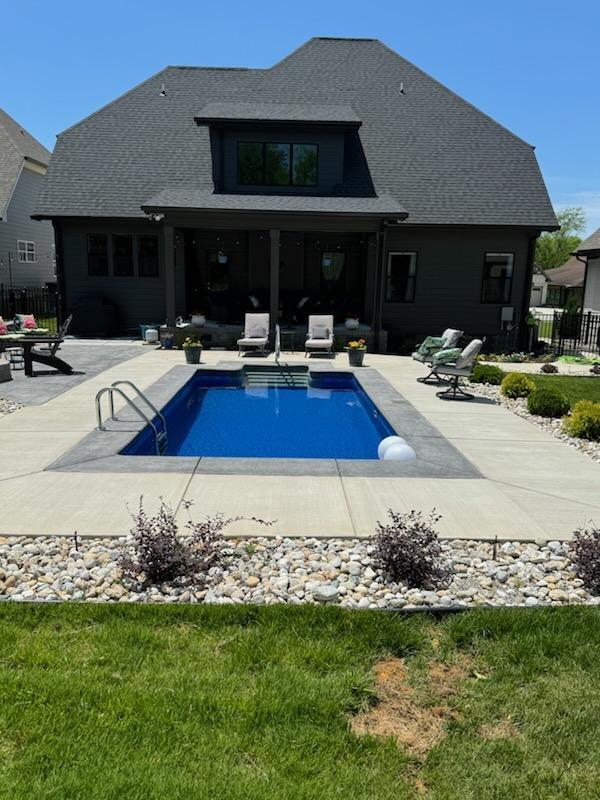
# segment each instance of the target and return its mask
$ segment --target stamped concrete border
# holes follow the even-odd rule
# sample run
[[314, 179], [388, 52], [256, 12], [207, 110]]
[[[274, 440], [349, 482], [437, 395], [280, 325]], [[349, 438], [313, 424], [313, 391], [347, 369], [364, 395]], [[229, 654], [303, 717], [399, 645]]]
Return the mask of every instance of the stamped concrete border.
[[[371, 460], [235, 458], [156, 456], [128, 456], [119, 454], [145, 426], [145, 422], [127, 407], [118, 411], [118, 421], [107, 420], [105, 431], [93, 430], [45, 469], [53, 471], [78, 472], [168, 473], [193, 474], [370, 477], [482, 478], [481, 473], [422, 415], [375, 368], [333, 369], [326, 363], [313, 363], [305, 367], [301, 365], [285, 366], [288, 370], [333, 375], [352, 374], [395, 431], [406, 439], [418, 455], [415, 462], [406, 463]], [[158, 409], [162, 409], [196, 372], [230, 372], [242, 378], [247, 365], [237, 362], [220, 362], [216, 365], [197, 366], [179, 365], [172, 368], [143, 392]], [[262, 369], [271, 373], [279, 368], [271, 364], [267, 366], [252, 365], [252, 371]]]

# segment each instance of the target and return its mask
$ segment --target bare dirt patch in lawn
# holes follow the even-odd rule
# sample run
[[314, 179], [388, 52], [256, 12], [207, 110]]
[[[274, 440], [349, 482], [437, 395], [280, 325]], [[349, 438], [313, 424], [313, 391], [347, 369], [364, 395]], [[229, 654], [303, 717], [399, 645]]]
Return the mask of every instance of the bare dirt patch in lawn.
[[510, 717], [506, 717], [497, 722], [483, 725], [478, 729], [479, 736], [484, 739], [489, 740], [512, 738], [518, 736], [519, 731], [512, 721]]
[[[393, 737], [400, 746], [412, 755], [423, 756], [446, 736], [446, 721], [459, 716], [444, 702], [460, 692], [460, 685], [469, 673], [463, 664], [450, 665], [436, 661], [428, 663], [426, 681], [418, 689], [412, 685], [405, 660], [398, 658], [389, 658], [375, 664], [375, 689], [378, 699], [376, 705], [354, 716], [351, 721], [351, 728], [356, 735], [372, 735], [382, 737]], [[433, 704], [426, 701], [425, 697], [433, 699]]]

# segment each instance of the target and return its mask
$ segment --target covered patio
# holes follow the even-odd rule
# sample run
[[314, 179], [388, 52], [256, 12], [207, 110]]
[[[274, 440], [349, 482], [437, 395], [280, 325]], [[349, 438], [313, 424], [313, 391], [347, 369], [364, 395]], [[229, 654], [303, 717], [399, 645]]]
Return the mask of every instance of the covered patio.
[[[207, 322], [201, 326], [223, 345], [221, 333], [238, 334], [246, 312], [269, 312], [272, 330], [276, 324], [296, 333], [294, 340], [301, 343], [309, 314], [333, 314], [337, 336], [364, 337], [376, 350], [385, 351], [387, 339], [381, 320], [383, 261], [387, 228], [403, 220], [407, 213], [392, 198], [378, 197], [361, 198], [216, 194], [198, 191], [194, 192], [164, 192], [144, 204], [144, 211], [155, 221], [162, 223], [166, 286], [166, 316], [169, 329], [182, 319], [189, 321], [203, 317]], [[346, 327], [346, 319], [358, 320], [359, 326], [352, 322]]]

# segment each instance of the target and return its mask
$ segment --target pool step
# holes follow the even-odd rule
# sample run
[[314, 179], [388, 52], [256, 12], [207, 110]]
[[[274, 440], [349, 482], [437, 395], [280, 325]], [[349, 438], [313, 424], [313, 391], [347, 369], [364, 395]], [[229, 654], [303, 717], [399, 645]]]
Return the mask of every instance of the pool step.
[[253, 387], [287, 387], [291, 388], [304, 387], [308, 386], [309, 378], [307, 370], [298, 370], [282, 368], [261, 369], [245, 368], [246, 385]]

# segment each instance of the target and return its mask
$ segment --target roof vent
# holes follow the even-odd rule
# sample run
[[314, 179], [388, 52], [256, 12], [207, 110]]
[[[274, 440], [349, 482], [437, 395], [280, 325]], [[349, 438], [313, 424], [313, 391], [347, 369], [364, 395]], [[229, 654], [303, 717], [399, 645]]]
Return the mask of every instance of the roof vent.
[[164, 82], [161, 85], [160, 97], [166, 97], [167, 95]]

